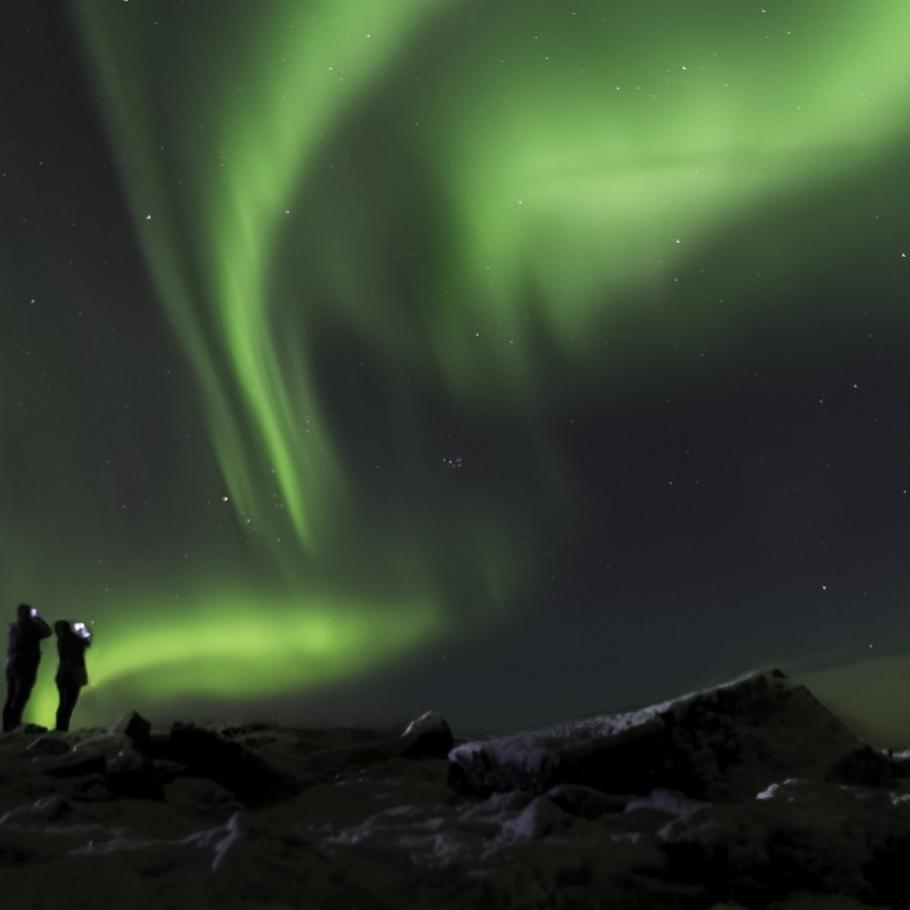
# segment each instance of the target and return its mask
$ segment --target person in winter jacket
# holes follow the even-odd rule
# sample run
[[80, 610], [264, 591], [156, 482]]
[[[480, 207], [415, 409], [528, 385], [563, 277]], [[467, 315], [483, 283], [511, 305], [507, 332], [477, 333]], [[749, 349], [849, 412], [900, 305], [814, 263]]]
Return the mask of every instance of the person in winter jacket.
[[6, 676], [6, 699], [3, 711], [3, 732], [10, 732], [22, 723], [22, 716], [36, 679], [41, 656], [41, 641], [51, 636], [51, 629], [45, 621], [40, 618], [36, 609], [26, 604], [20, 604], [17, 609], [17, 619], [9, 626], [9, 642], [5, 668]]
[[68, 731], [71, 718], [82, 687], [89, 684], [85, 662], [85, 652], [91, 644], [90, 634], [84, 623], [71, 623], [67, 621], [56, 621], [54, 628], [57, 638], [59, 665], [55, 679], [59, 694], [59, 704], [56, 716], [56, 731]]

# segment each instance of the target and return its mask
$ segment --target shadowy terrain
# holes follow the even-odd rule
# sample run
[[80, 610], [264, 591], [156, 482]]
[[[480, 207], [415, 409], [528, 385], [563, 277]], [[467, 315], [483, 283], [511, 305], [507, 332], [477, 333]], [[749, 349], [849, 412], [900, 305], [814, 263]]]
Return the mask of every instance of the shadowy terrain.
[[0, 891], [6, 905], [24, 908], [89, 907], [381, 910], [396, 908], [571, 910], [575, 908], [769, 908], [798, 910], [910, 905], [910, 787], [910, 757], [875, 751], [836, 718], [806, 689], [774, 670], [644, 709], [568, 722], [537, 731], [478, 741], [457, 743], [444, 719], [429, 711], [400, 734], [358, 729], [303, 730], [265, 724], [225, 727], [178, 724], [160, 731], [132, 712], [111, 728], [58, 734], [28, 727], [0, 738]]

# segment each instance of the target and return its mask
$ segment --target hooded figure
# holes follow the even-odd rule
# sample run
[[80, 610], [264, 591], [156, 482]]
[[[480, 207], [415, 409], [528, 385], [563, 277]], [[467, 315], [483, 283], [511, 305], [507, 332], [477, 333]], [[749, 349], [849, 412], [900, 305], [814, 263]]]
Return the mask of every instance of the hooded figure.
[[5, 669], [7, 688], [6, 700], [3, 711], [3, 732], [9, 732], [21, 724], [24, 710], [36, 679], [41, 656], [41, 640], [50, 636], [52, 632], [46, 622], [37, 615], [37, 611], [26, 604], [20, 604], [17, 609], [17, 620], [9, 625], [9, 643]]
[[59, 658], [59, 665], [55, 679], [59, 694], [59, 704], [56, 716], [56, 731], [68, 731], [71, 717], [82, 687], [89, 683], [85, 663], [85, 651], [92, 644], [85, 626], [76, 626], [84, 631], [78, 635], [69, 621], [56, 621], [54, 628], [57, 638], [57, 646]]

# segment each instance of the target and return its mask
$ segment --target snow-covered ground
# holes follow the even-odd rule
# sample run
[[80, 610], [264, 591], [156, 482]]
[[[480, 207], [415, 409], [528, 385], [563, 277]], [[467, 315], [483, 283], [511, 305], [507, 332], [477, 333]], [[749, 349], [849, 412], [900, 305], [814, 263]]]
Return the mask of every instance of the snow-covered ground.
[[576, 721], [539, 731], [454, 746], [441, 718], [426, 716], [402, 737], [357, 730], [300, 730], [263, 725], [215, 730], [181, 726], [149, 736], [136, 719], [113, 732], [98, 730], [61, 735], [22, 731], [0, 737], [0, 905], [4, 908], [171, 908], [399, 910], [696, 908], [772, 907], [776, 910], [848, 910], [864, 906], [910, 907], [910, 795], [902, 784], [906, 760], [870, 750], [800, 686], [771, 671], [637, 712]]

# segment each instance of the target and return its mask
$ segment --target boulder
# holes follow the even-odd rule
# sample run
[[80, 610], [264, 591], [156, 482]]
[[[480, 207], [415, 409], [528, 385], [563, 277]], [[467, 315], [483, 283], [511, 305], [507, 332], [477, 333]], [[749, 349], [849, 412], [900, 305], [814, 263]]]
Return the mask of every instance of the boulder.
[[443, 717], [435, 711], [428, 711], [409, 723], [402, 734], [400, 742], [400, 756], [410, 758], [446, 758], [454, 743], [451, 729]]
[[152, 759], [165, 760], [184, 766], [190, 776], [208, 778], [215, 781], [235, 795], [248, 807], [259, 807], [291, 799], [300, 789], [298, 782], [287, 773], [271, 765], [253, 751], [210, 730], [190, 724], [175, 723], [166, 739], [158, 737], [152, 742]]
[[111, 733], [123, 734], [133, 740], [137, 747], [144, 751], [149, 748], [151, 733], [151, 723], [135, 710], [131, 710], [120, 717], [110, 729]]

